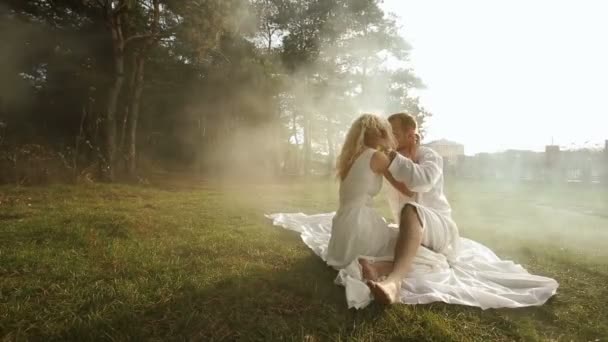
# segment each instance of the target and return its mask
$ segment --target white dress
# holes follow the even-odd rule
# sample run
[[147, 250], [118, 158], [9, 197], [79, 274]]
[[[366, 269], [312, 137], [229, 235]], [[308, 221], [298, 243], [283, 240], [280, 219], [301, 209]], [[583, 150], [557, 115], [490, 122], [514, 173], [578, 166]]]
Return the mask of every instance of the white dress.
[[356, 159], [344, 180], [340, 183], [339, 200], [339, 208], [332, 220], [331, 235], [327, 251], [327, 264], [337, 269], [343, 268], [360, 256], [382, 257], [394, 255], [394, 245], [397, 231], [388, 227], [387, 223], [373, 207], [373, 199], [381, 190], [383, 179], [382, 175], [375, 174], [371, 169], [370, 163], [372, 157], [376, 150], [368, 148]]

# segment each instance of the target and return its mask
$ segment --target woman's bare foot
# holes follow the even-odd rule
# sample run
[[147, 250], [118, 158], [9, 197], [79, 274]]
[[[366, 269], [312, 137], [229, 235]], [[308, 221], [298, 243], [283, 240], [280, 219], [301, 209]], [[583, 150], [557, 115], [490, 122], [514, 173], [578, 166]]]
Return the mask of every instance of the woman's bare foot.
[[399, 300], [400, 282], [390, 281], [385, 281], [379, 282], [371, 281], [367, 282], [367, 283], [373, 295], [375, 300], [383, 304], [387, 305], [395, 303]]
[[377, 272], [373, 266], [374, 265], [367, 260], [359, 257], [358, 261], [361, 267], [363, 279], [369, 281], [373, 281], [377, 280], [378, 276]]

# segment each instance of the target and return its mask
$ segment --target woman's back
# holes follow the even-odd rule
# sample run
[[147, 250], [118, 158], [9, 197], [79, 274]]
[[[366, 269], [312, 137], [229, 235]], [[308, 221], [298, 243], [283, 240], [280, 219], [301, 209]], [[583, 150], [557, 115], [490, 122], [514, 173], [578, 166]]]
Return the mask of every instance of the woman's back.
[[377, 195], [381, 189], [382, 183], [382, 176], [373, 172], [370, 165], [373, 156], [376, 150], [367, 147], [359, 156], [352, 165], [346, 176], [342, 181], [340, 185], [339, 197], [340, 201], [340, 209], [353, 206], [364, 205], [371, 205], [373, 197]]
[[386, 222], [373, 207], [373, 198], [380, 192], [382, 184], [382, 176], [371, 170], [371, 161], [376, 150], [369, 148], [362, 152], [352, 165], [346, 176], [340, 184], [340, 206], [332, 222], [332, 233], [328, 248], [327, 261], [329, 265], [340, 268], [345, 266], [360, 256], [384, 256], [392, 254], [392, 249], [390, 245], [391, 231]]

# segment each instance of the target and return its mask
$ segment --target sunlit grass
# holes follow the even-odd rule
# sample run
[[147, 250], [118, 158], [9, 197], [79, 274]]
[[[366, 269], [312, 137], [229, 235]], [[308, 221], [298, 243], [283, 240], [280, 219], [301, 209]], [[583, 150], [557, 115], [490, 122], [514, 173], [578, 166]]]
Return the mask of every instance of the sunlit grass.
[[[263, 217], [263, 213], [301, 211], [307, 213], [335, 211], [337, 184], [327, 181], [299, 181], [251, 184], [227, 182], [183, 180], [149, 188], [119, 185], [55, 186], [43, 188], [0, 188], [0, 335], [9, 340], [33, 339], [166, 340], [272, 340], [277, 339], [314, 340], [385, 340], [396, 339], [425, 340], [592, 340], [608, 336], [608, 311], [603, 304], [608, 295], [608, 273], [606, 189], [575, 187], [549, 187], [452, 182], [447, 187], [462, 234], [487, 244], [501, 256], [513, 259], [536, 273], [556, 278], [560, 283], [558, 295], [540, 308], [489, 310], [441, 304], [414, 306], [398, 305], [388, 308], [373, 305], [361, 311], [347, 310], [343, 289], [332, 284], [335, 274], [307, 249], [295, 234], [274, 227]], [[388, 215], [386, 206], [381, 199], [377, 205]]]

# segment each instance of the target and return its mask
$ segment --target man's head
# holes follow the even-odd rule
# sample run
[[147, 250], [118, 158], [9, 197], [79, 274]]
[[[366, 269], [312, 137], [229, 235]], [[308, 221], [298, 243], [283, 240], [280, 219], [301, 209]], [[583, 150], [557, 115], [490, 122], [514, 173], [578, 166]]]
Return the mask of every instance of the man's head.
[[390, 115], [388, 119], [392, 127], [392, 130], [396, 140], [398, 149], [410, 149], [418, 144], [417, 140], [419, 141], [418, 129], [416, 119], [412, 116], [408, 114], [404, 113], [398, 113]]

